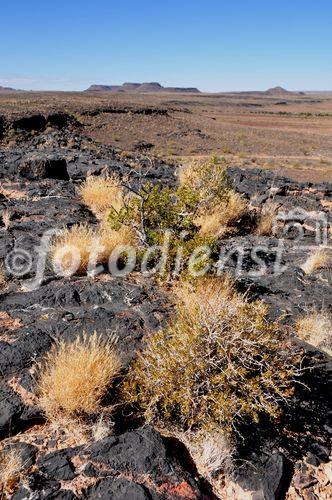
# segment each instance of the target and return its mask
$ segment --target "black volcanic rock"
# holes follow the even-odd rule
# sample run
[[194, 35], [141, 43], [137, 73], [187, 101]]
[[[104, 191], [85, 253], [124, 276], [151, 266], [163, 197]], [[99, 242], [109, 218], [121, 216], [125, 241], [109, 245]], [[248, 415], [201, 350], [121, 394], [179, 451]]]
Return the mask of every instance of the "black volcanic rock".
[[63, 180], [69, 180], [66, 161], [65, 159], [54, 156], [37, 155], [26, 158], [21, 164], [19, 168], [19, 175], [30, 180], [36, 180], [48, 178]]
[[4, 117], [0, 115], [0, 141], [3, 138], [5, 126], [5, 119]]
[[25, 116], [23, 117], [13, 121], [12, 126], [15, 130], [23, 130], [29, 132], [33, 130], [38, 131], [44, 130], [46, 126], [47, 122], [46, 118], [43, 115], [39, 114], [35, 114], [37, 115]]
[[[8, 285], [0, 294], [0, 404], [0, 430], [2, 437], [20, 452], [24, 465], [24, 478], [18, 482], [13, 500], [52, 498], [67, 500], [104, 498], [138, 500], [215, 499], [208, 483], [203, 484], [186, 447], [175, 439], [163, 436], [155, 429], [141, 421], [137, 414], [115, 407], [112, 434], [80, 447], [55, 448], [59, 443], [55, 435], [48, 435], [48, 426], [26, 433], [27, 428], [40, 422], [43, 416], [35, 398], [38, 388], [33, 367], [59, 341], [71, 342], [84, 331], [90, 336], [96, 330], [105, 340], [115, 334], [124, 374], [130, 362], [143, 347], [146, 335], [161, 328], [173, 313], [166, 290], [157, 287], [155, 281], [135, 273], [126, 278], [114, 277], [103, 271], [97, 276], [55, 277], [49, 252], [41, 282], [33, 286], [36, 265], [44, 230], [65, 228], [84, 221], [93, 227], [98, 223], [92, 213], [82, 204], [76, 189], [87, 175], [102, 176], [114, 173], [124, 176], [130, 172], [137, 188], [139, 180], [128, 161], [103, 144], [98, 149], [72, 128], [72, 120], [54, 112], [45, 119], [55, 130], [38, 135], [18, 134], [22, 142], [0, 149], [0, 178], [8, 187], [0, 196], [1, 209], [10, 211], [11, 223], [7, 230], [0, 221], [0, 266], [11, 251], [26, 250], [33, 259], [33, 267], [26, 274], [16, 276], [7, 271]], [[293, 404], [284, 415], [286, 435], [279, 435], [279, 425], [251, 427], [250, 443], [240, 452], [234, 474], [235, 487], [242, 496], [229, 495], [224, 498], [242, 498], [249, 488], [255, 498], [284, 498], [294, 463], [297, 467], [306, 455], [313, 464], [327, 460], [327, 434], [330, 430], [327, 409], [329, 401], [328, 374], [321, 376], [323, 357], [319, 357], [319, 369], [303, 369], [306, 379], [299, 386]], [[237, 290], [248, 293], [249, 299], [260, 299], [270, 305], [270, 317], [282, 316], [287, 328], [310, 307], [332, 311], [331, 272], [327, 270], [305, 276], [299, 265], [307, 258], [308, 249], [314, 242], [314, 234], [304, 215], [296, 219], [303, 230], [304, 249], [299, 247], [292, 233], [284, 234], [281, 264], [285, 268], [280, 275], [274, 272], [278, 238], [243, 232], [224, 238], [222, 248], [231, 256], [225, 263], [225, 270], [235, 277]], [[274, 172], [233, 167], [228, 169], [237, 190], [259, 210], [273, 199], [281, 211], [287, 212], [297, 207], [310, 212], [323, 212], [331, 220], [332, 185], [302, 183], [278, 176]], [[175, 166], [156, 159], [152, 165], [143, 155], [133, 154], [152, 183], [175, 185]], [[66, 163], [69, 180], [40, 177], [38, 161], [62, 159]], [[108, 106], [103, 112], [116, 113], [164, 114], [168, 110], [152, 107]], [[27, 161], [37, 161], [34, 181], [19, 176], [21, 166]], [[259, 257], [267, 264], [263, 275], [255, 275], [257, 262], [253, 259], [252, 248], [259, 248]], [[230, 252], [242, 248], [243, 274], [237, 274], [236, 254]], [[137, 144], [137, 150], [147, 151], [152, 144], [142, 142]], [[117, 402], [111, 390], [104, 405]], [[67, 144], [69, 139], [75, 140], [75, 150]], [[133, 84], [126, 84], [127, 92], [133, 92]], [[35, 126], [35, 117], [29, 124]]]
[[123, 478], [108, 478], [98, 482], [97, 484], [87, 489], [85, 493], [85, 498], [93, 500], [100, 499], [127, 500], [151, 500], [152, 494], [143, 486]]
[[6, 432], [14, 427], [21, 414], [23, 409], [23, 405], [18, 395], [3, 382], [1, 382], [0, 385], [0, 434], [1, 436]]

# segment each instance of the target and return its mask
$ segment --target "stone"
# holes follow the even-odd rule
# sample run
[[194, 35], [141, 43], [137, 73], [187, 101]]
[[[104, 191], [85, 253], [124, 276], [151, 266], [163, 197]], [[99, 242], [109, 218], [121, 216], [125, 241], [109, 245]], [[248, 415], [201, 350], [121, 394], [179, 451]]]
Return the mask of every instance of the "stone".
[[65, 159], [54, 156], [35, 156], [37, 157], [26, 158], [21, 164], [19, 168], [19, 175], [30, 180], [38, 180], [48, 178], [54, 179], [69, 180], [69, 177], [67, 169], [67, 164]]

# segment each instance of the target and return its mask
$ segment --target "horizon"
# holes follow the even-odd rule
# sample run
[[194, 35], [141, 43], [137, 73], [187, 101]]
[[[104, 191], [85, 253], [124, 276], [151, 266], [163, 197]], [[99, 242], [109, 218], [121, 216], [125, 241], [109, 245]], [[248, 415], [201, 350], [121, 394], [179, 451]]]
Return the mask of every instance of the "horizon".
[[[209, 91], [205, 91], [197, 87], [194, 84], [189, 86], [197, 89], [202, 94], [227, 94], [238, 93], [238, 94], [250, 92], [254, 93], [256, 92], [258, 93], [280, 87], [287, 91], [297, 93], [295, 92], [312, 93], [328, 93], [332, 92], [332, 87], [329, 89], [291, 89], [278, 84], [273, 86], [269, 88], [253, 89], [231, 90]], [[79, 93], [87, 91], [89, 87], [82, 89], [73, 89], [69, 90], [65, 89], [54, 89], [42, 88], [38, 89], [20, 88], [10, 87], [10, 85], [2, 84], [0, 78], [0, 89], [3, 88], [4, 89], [9, 88], [8, 92], [12, 91], [32, 93], [52, 92], [57, 93], [65, 92], [66, 93]], [[111, 83], [95, 83], [90, 84], [92, 85], [103, 86], [121, 86], [125, 83], [153, 83], [151, 82], [124, 82], [119, 84], [111, 82]], [[171, 87], [186, 88], [184, 87], [180, 87], [177, 85], [170, 86]], [[160, 82], [153, 82], [156, 83], [160, 83], [163, 87], [167, 86]], [[104, 91], [94, 91], [98, 92], [102, 93]], [[147, 94], [152, 92], [142, 92]], [[106, 89], [104, 92], [108, 92]], [[116, 92], [112, 93], [116, 95]]]
[[7, 47], [2, 52], [0, 63], [0, 85], [28, 91], [81, 91], [93, 84], [115, 85], [119, 82], [138, 81], [142, 82], [157, 81], [168, 87], [196, 87], [203, 92], [222, 92], [260, 91], [279, 85], [291, 91], [332, 91], [331, 35], [332, 5], [326, 0], [319, 0], [314, 4], [308, 0], [280, 1], [277, 9], [262, 0], [254, 0], [250, 3], [240, 0], [232, 4], [226, 1], [208, 0], [202, 8], [201, 3], [185, 0], [179, 5], [173, 0], [165, 6], [146, 0], [138, 4], [132, 0], [128, 0], [120, 5], [114, 1], [98, 0], [92, 5], [85, 0], [80, 2], [74, 0], [68, 5], [62, 0], [55, 5], [47, 5], [39, 0], [28, 3], [18, 0], [14, 5], [2, 5], [1, 47]]

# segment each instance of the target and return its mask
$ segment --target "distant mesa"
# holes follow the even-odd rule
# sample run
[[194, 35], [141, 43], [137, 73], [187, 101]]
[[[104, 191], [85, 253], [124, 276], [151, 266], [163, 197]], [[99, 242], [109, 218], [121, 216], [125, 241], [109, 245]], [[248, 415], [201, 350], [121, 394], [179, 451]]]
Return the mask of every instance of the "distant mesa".
[[127, 82], [122, 85], [99, 85], [95, 84], [90, 86], [85, 92], [106, 92], [125, 93], [123, 92], [132, 93], [158, 93], [162, 92], [167, 93], [200, 93], [199, 89], [192, 87], [187, 87], [183, 88], [179, 87], [163, 87], [160, 83], [156, 82], [135, 83]]
[[264, 92], [265, 95], [274, 96], [282, 96], [301, 95], [305, 95], [305, 93], [303, 92], [297, 92], [289, 91], [284, 88], [280, 86], [276, 86], [276, 87], [271, 88]]
[[18, 90], [10, 87], [6, 87], [0, 86], [0, 92], [18, 92]]

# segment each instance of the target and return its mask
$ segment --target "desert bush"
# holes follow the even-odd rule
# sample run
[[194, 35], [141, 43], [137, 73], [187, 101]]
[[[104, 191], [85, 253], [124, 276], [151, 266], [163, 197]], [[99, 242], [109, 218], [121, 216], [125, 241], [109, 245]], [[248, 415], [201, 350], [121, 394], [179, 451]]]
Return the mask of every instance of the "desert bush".
[[292, 352], [279, 324], [267, 321], [267, 307], [261, 302], [248, 302], [246, 297], [236, 292], [229, 279], [213, 278], [203, 278], [192, 291], [187, 284], [177, 293], [178, 301], [176, 317], [168, 326], [149, 337], [145, 348], [132, 365], [123, 389], [126, 400], [139, 406], [148, 420], [165, 427], [177, 428], [181, 431], [213, 430], [220, 427], [230, 435], [243, 422], [252, 421], [257, 422], [263, 414], [275, 420], [280, 416], [282, 405], [292, 396], [297, 358]]
[[10, 450], [0, 450], [0, 497], [5, 499], [5, 495], [9, 495], [12, 494], [19, 479], [19, 476], [22, 470], [23, 466], [22, 459], [20, 454], [17, 450], [14, 449]]
[[332, 319], [327, 313], [319, 312], [314, 310], [298, 320], [296, 323], [296, 331], [299, 337], [303, 340], [317, 348], [324, 351], [332, 357]]
[[306, 261], [302, 266], [303, 271], [307, 274], [311, 274], [318, 270], [328, 268], [332, 266], [332, 252], [330, 248], [324, 247], [319, 247], [311, 253]]
[[72, 226], [61, 231], [55, 238], [51, 247], [50, 252], [53, 264], [56, 269], [60, 269], [64, 273], [72, 274], [73, 272], [81, 274], [87, 271], [94, 252], [96, 253], [96, 263], [103, 264], [108, 263], [109, 258], [112, 253], [118, 246], [125, 245], [129, 245], [134, 243], [134, 236], [129, 227], [122, 226], [117, 230], [113, 230], [107, 226], [101, 226], [97, 228], [92, 227], [86, 224]]
[[227, 197], [234, 187], [231, 179], [228, 174], [224, 163], [216, 156], [212, 156], [207, 160], [198, 160], [193, 162], [185, 168], [181, 169], [179, 173], [180, 185], [189, 187], [196, 195], [199, 202], [199, 209], [200, 213], [209, 212], [221, 202], [224, 203]]
[[94, 414], [100, 410], [101, 401], [107, 392], [113, 380], [118, 373], [121, 365], [119, 357], [115, 349], [113, 340], [103, 340], [96, 332], [91, 336], [83, 335], [71, 343], [61, 342], [47, 354], [41, 365], [41, 371], [38, 383], [40, 399], [40, 404], [47, 418], [52, 421], [64, 418], [72, 418]]
[[119, 212], [111, 208], [108, 219], [112, 230], [118, 230], [124, 226], [132, 228], [135, 232], [142, 248], [148, 248], [152, 246], [159, 246], [163, 244], [166, 231], [171, 234], [169, 242], [169, 262], [173, 262], [180, 246], [184, 262], [189, 258], [193, 251], [199, 247], [208, 246], [213, 254], [219, 237], [226, 233], [222, 228], [237, 224], [247, 211], [247, 202], [238, 194], [233, 191], [231, 182], [223, 163], [214, 157], [207, 161], [194, 163], [180, 173], [180, 186], [171, 187], [140, 182], [140, 187], [135, 191], [129, 187], [132, 194], [126, 203]]
[[104, 178], [104, 177], [91, 176], [87, 178], [79, 188], [78, 192], [84, 202], [99, 219], [104, 219], [108, 214], [111, 207], [116, 211], [119, 212], [125, 203], [125, 194], [119, 178], [115, 175]]

